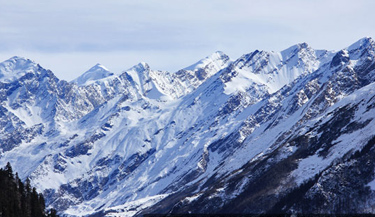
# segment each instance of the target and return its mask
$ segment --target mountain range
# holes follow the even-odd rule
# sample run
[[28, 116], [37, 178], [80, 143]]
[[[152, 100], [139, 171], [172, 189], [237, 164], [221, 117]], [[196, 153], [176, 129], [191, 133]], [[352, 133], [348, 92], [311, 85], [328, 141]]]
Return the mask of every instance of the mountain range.
[[140, 216], [151, 213], [232, 213], [324, 213], [375, 213], [375, 41], [367, 36], [339, 51], [315, 50], [305, 43], [298, 44], [280, 52], [254, 51], [233, 60], [222, 52], [216, 52], [192, 65], [173, 73], [153, 69], [143, 62], [119, 74], [111, 72], [99, 63], [71, 82], [60, 80], [49, 70], [26, 58], [14, 57], [0, 63], [0, 165], [9, 161], [22, 180], [29, 178], [38, 191], [43, 192], [47, 205], [56, 209], [63, 216]]

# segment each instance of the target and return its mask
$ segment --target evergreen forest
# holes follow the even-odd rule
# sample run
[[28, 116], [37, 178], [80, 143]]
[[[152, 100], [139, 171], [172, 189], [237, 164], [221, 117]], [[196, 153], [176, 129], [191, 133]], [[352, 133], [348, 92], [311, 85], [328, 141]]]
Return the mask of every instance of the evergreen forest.
[[37, 192], [36, 188], [32, 187], [28, 178], [23, 183], [18, 176], [18, 172], [14, 174], [10, 163], [8, 162], [5, 168], [0, 168], [0, 217], [54, 217], [58, 216], [55, 209], [51, 209], [47, 211], [45, 207], [45, 202], [44, 198], [42, 194]]

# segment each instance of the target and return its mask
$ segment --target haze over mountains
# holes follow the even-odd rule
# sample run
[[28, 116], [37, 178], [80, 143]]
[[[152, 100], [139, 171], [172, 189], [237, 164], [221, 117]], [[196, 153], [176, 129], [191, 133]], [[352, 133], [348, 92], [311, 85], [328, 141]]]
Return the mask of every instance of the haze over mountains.
[[339, 51], [315, 50], [305, 43], [298, 44], [280, 52], [254, 51], [232, 61], [224, 52], [216, 52], [192, 65], [173, 73], [155, 70], [146, 63], [140, 63], [120, 74], [114, 74], [99, 63], [71, 82], [60, 80], [50, 71], [28, 59], [15, 57], [0, 63], [0, 165], [9, 161], [23, 180], [28, 176], [39, 191], [43, 191], [47, 204], [68, 216], [99, 215], [117, 215], [130, 216], [152, 213], [373, 213], [375, 202], [374, 118], [375, 114], [375, 41], [366, 37]]

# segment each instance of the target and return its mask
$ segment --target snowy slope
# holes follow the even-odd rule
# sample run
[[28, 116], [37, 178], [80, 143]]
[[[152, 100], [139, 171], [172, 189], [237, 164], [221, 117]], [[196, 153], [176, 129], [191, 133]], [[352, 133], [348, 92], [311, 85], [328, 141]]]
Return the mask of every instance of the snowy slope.
[[[350, 187], [350, 182], [342, 185], [341, 191], [350, 190], [350, 196], [359, 200], [355, 210], [359, 212], [369, 212], [374, 197], [370, 188], [375, 178], [375, 166], [363, 150], [372, 150], [375, 131], [373, 122], [374, 116], [375, 44], [372, 38], [364, 38], [339, 52], [314, 50], [305, 43], [299, 44], [280, 52], [254, 51], [232, 61], [223, 52], [217, 52], [175, 73], [153, 70], [147, 63], [141, 63], [117, 75], [113, 74], [100, 65], [95, 66], [71, 83], [59, 80], [49, 71], [28, 60], [16, 58], [1, 63], [0, 100], [0, 163], [4, 165], [8, 160], [23, 178], [30, 177], [33, 185], [44, 192], [48, 204], [67, 216], [81, 216], [93, 214], [112, 216], [131, 216], [146, 213], [209, 213], [215, 211], [224, 213], [305, 212], [318, 213], [319, 207], [324, 214], [344, 208], [339, 204], [349, 199], [332, 188], [336, 184], [328, 177], [346, 177], [357, 171], [369, 174], [361, 181], [349, 179], [358, 187]], [[332, 204], [306, 208], [301, 201], [307, 202], [322, 196]], [[367, 170], [352, 166], [367, 159], [369, 163]], [[336, 168], [350, 168], [343, 171]]]

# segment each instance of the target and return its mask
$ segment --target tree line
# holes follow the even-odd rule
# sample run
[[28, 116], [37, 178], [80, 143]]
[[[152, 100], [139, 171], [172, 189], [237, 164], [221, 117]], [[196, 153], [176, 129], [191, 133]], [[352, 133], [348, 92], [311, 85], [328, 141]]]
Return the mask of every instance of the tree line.
[[18, 173], [14, 174], [10, 163], [8, 162], [5, 168], [0, 168], [0, 217], [58, 217], [56, 210], [52, 209], [47, 211], [45, 207], [45, 202], [44, 198], [42, 194], [37, 192], [35, 187], [32, 187], [28, 178], [23, 183], [18, 176]]

